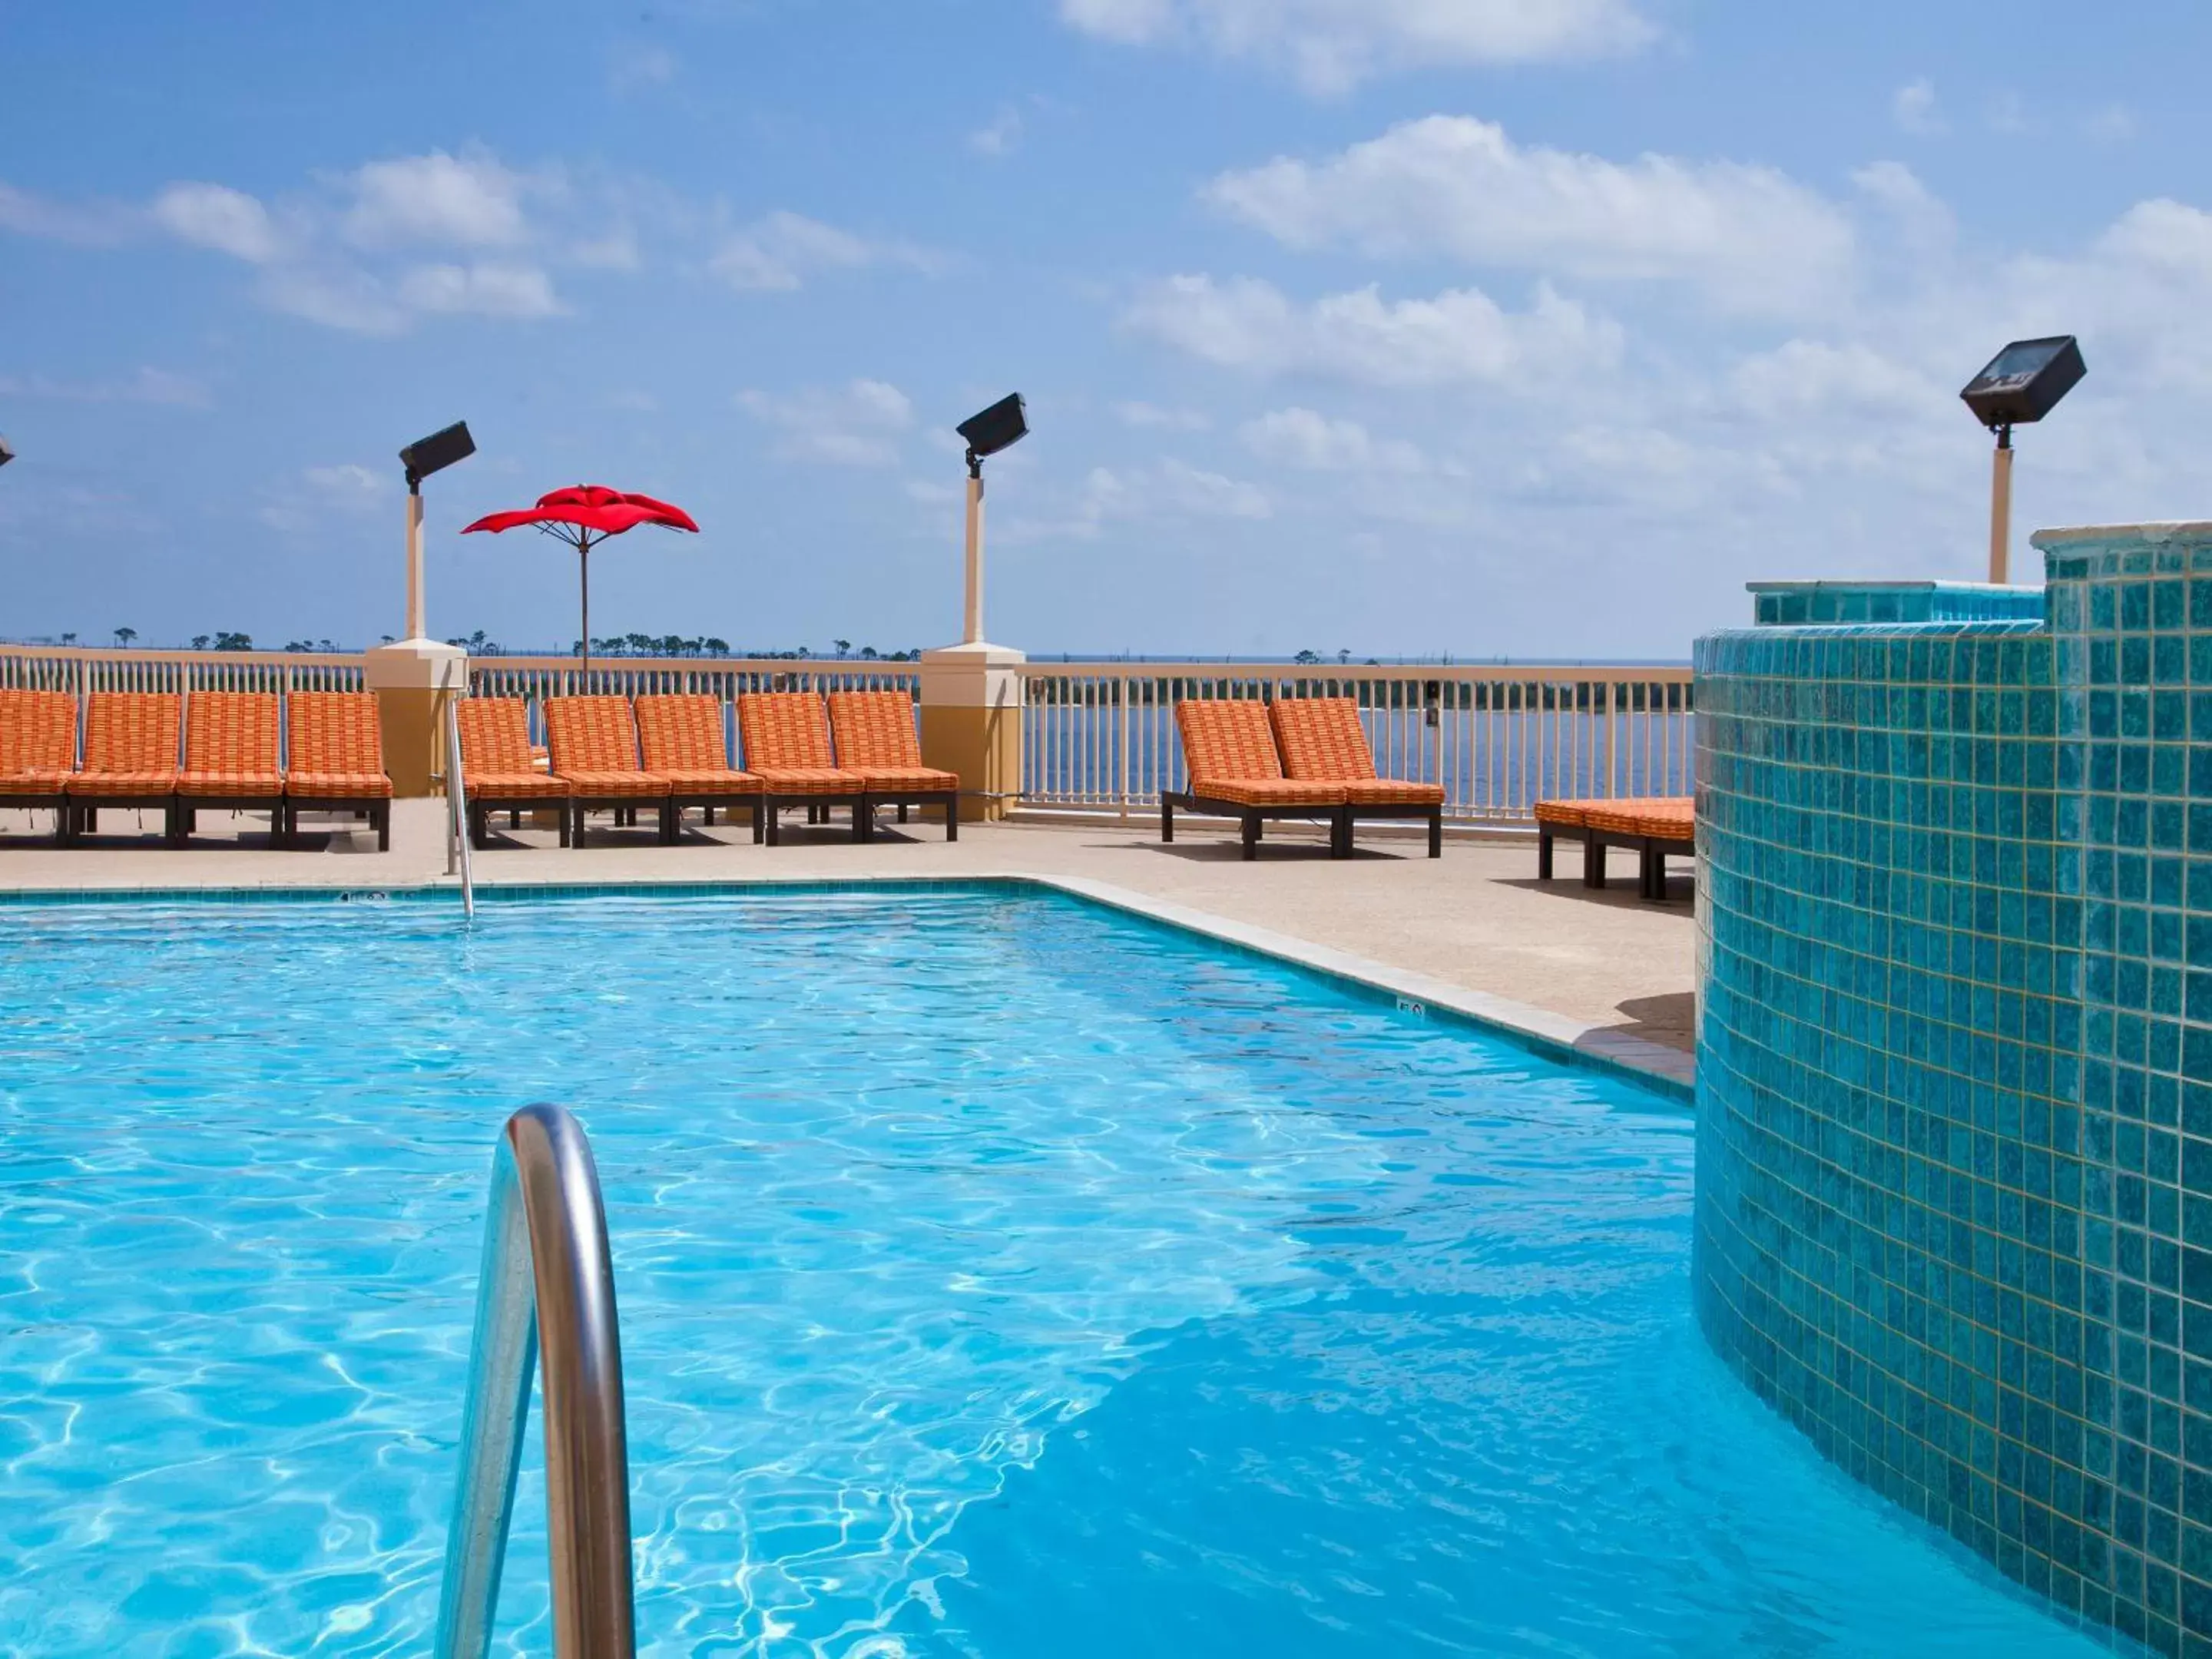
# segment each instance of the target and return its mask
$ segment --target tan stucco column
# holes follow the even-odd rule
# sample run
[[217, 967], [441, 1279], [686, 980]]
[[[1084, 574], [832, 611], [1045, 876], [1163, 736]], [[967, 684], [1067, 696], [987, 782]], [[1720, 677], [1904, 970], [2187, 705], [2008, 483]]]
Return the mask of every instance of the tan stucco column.
[[962, 780], [962, 821], [1004, 818], [1020, 787], [1024, 653], [980, 641], [923, 652], [921, 659], [920, 730], [925, 763], [958, 773]]
[[466, 689], [468, 656], [458, 647], [428, 639], [414, 639], [371, 649], [364, 654], [367, 686], [377, 694], [386, 765], [398, 798], [422, 798], [441, 793], [433, 776], [443, 773], [443, 710], [446, 698]]

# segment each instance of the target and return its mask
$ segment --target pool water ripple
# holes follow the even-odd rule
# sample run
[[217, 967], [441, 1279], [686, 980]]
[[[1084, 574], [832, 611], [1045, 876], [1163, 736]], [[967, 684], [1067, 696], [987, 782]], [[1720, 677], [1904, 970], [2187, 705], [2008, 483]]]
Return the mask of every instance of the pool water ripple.
[[[1846, 1480], [1729, 1380], [1698, 1340], [1688, 1310], [1689, 1116], [1631, 1086], [1073, 900], [985, 890], [488, 905], [473, 932], [422, 904], [18, 908], [0, 933], [0, 1655], [420, 1655], [434, 1620], [491, 1144], [507, 1112], [536, 1098], [570, 1103], [591, 1133], [610, 1207], [629, 1386], [641, 1653], [846, 1659], [1227, 1654], [2076, 1654], [2094, 1645]], [[548, 1650], [542, 1472], [532, 1448], [502, 1597], [499, 1652]]]

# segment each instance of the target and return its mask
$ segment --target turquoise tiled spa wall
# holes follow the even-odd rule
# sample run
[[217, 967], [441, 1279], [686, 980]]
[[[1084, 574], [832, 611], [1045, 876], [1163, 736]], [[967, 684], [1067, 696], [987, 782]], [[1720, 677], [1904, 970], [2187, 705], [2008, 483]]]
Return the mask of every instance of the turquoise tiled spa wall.
[[1960, 1539], [2061, 1607], [2177, 1655], [2212, 1656], [2212, 525], [2046, 534], [2048, 623], [2021, 589], [1762, 588], [1759, 627], [1708, 636], [1697, 647], [1702, 869], [1697, 1298], [1709, 1339], [1743, 1378], [1855, 1476]]

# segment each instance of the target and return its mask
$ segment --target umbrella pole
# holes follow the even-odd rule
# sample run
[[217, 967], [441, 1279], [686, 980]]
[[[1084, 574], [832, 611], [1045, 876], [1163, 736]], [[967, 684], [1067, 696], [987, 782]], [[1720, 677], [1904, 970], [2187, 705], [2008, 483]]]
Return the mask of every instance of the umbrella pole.
[[579, 543], [581, 595], [581, 629], [580, 649], [585, 684], [580, 689], [584, 695], [589, 695], [588, 676], [590, 651], [588, 587], [588, 555], [590, 542], [587, 534]]

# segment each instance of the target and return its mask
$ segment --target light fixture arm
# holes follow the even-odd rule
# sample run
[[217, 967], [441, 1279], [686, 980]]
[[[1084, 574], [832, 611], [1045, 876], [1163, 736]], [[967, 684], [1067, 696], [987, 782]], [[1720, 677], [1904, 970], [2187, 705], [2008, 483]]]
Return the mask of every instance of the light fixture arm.
[[965, 586], [963, 643], [972, 645], [983, 641], [984, 483], [981, 459], [972, 448], [968, 453], [969, 471], [966, 501]]
[[1990, 582], [2000, 586], [2008, 584], [2011, 512], [2013, 463], [2015, 452], [2012, 441], [2012, 423], [2004, 422], [1996, 426], [1996, 441], [1993, 459], [1990, 561]]

